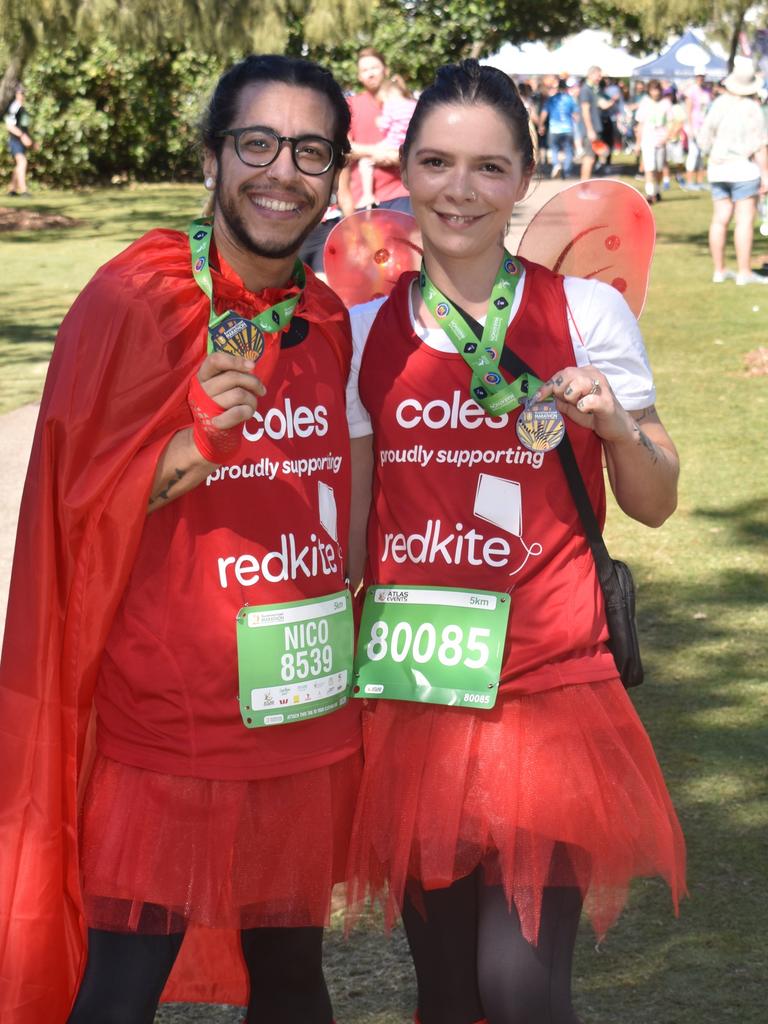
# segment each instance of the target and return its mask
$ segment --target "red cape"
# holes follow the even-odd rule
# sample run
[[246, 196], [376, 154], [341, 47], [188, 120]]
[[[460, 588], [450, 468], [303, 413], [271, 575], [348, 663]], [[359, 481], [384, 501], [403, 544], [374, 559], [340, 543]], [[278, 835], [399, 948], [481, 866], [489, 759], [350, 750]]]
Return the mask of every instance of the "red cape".
[[[186, 400], [189, 379], [205, 356], [209, 303], [192, 278], [187, 235], [153, 230], [102, 268], [81, 294], [62, 324], [50, 365], [22, 500], [0, 675], [0, 1015], [3, 1024], [62, 1024], [68, 1017], [86, 958], [86, 930], [80, 895], [77, 828], [78, 794], [87, 776], [92, 697], [103, 647], [137, 551], [158, 456], [176, 431], [192, 422]], [[162, 998], [188, 1001], [245, 1002], [247, 986], [235, 934], [191, 930]], [[308, 270], [308, 283], [296, 314], [319, 325], [338, 357], [344, 382], [352, 353], [346, 314], [339, 299]], [[218, 312], [230, 307], [251, 317], [275, 299], [256, 301], [227, 267], [213, 277]]]

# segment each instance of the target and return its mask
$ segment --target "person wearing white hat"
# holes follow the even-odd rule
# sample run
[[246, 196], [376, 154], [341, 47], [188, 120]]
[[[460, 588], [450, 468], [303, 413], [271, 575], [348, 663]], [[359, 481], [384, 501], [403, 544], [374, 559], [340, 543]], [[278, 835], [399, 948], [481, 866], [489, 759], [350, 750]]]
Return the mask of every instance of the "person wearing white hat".
[[[720, 283], [735, 277], [737, 285], [761, 284], [768, 285], [768, 278], [755, 273], [751, 269], [752, 244], [758, 196], [768, 194], [768, 130], [757, 95], [762, 85], [749, 58], [736, 58], [733, 71], [722, 82], [725, 92], [714, 101], [707, 114], [697, 137], [697, 143], [703, 152], [709, 154], [708, 177], [712, 189], [713, 213], [709, 231], [709, 246], [714, 265], [713, 282]], [[728, 226], [734, 219], [734, 244], [738, 269], [735, 275], [725, 267], [725, 248]]]

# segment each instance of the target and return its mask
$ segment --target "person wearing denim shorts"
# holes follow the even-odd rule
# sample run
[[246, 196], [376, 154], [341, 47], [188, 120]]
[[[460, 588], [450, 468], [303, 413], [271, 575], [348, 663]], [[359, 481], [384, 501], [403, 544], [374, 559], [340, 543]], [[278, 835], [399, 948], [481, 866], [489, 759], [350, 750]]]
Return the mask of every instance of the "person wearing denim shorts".
[[[737, 285], [768, 284], [768, 278], [755, 273], [751, 269], [752, 244], [758, 197], [768, 193], [768, 129], [756, 95], [760, 87], [750, 59], [737, 57], [733, 72], [723, 82], [726, 92], [715, 100], [707, 114], [697, 139], [702, 151], [709, 154], [708, 173], [713, 202], [713, 214], [709, 232], [709, 245], [714, 265], [713, 282], [718, 284], [734, 277]], [[725, 267], [725, 248], [728, 226], [734, 219], [734, 245], [736, 253], [737, 270], [735, 274]]]

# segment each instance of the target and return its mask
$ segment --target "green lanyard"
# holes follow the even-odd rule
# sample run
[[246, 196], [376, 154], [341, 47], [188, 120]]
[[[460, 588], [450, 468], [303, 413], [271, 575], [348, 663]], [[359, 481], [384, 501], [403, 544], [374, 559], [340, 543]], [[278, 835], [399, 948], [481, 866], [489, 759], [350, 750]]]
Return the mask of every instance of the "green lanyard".
[[490, 297], [486, 322], [479, 341], [472, 329], [458, 310], [432, 283], [422, 262], [419, 281], [423, 299], [428, 309], [472, 371], [470, 390], [472, 396], [485, 411], [496, 417], [522, 405], [543, 383], [532, 374], [524, 373], [511, 382], [505, 381], [498, 368], [516, 292], [523, 266], [505, 250]]
[[250, 357], [259, 356], [264, 346], [263, 334], [281, 332], [289, 325], [306, 284], [306, 276], [301, 260], [297, 258], [292, 275], [293, 281], [300, 289], [299, 293], [270, 307], [250, 320], [229, 310], [220, 315], [216, 314], [213, 297], [213, 288], [209, 264], [209, 251], [213, 230], [212, 220], [199, 219], [191, 222], [188, 228], [193, 275], [199, 287], [208, 296], [210, 304], [208, 352], [221, 349]]

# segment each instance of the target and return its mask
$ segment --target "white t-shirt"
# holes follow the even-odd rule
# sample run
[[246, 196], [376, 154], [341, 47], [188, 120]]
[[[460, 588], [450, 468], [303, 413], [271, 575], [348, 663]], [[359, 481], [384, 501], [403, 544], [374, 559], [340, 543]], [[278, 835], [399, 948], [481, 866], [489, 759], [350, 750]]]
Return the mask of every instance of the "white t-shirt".
[[754, 154], [768, 143], [768, 129], [760, 103], [751, 97], [741, 97], [726, 93], [717, 98], [709, 109], [696, 139], [702, 150], [709, 153], [708, 181], [732, 183], [749, 182], [760, 179], [760, 168], [753, 158]]
[[[655, 403], [656, 393], [646, 351], [636, 319], [620, 293], [610, 285], [597, 281], [565, 276], [565, 293], [568, 305], [568, 322], [577, 366], [593, 365], [605, 375], [620, 404], [628, 411], [640, 410]], [[363, 353], [372, 324], [385, 299], [379, 299], [351, 308], [350, 313], [353, 342], [353, 355], [347, 387], [347, 414], [351, 437], [361, 437], [372, 433], [371, 420], [359, 396], [358, 381]], [[455, 348], [442, 329], [424, 327], [415, 320], [412, 303], [409, 295], [410, 317], [415, 332], [425, 344], [438, 351], [454, 352]], [[510, 322], [519, 309], [525, 286], [525, 272], [523, 270], [510, 311]]]
[[20, 101], [14, 100], [7, 109], [6, 113], [4, 117], [4, 122], [7, 128], [16, 127], [16, 116], [22, 105]]

